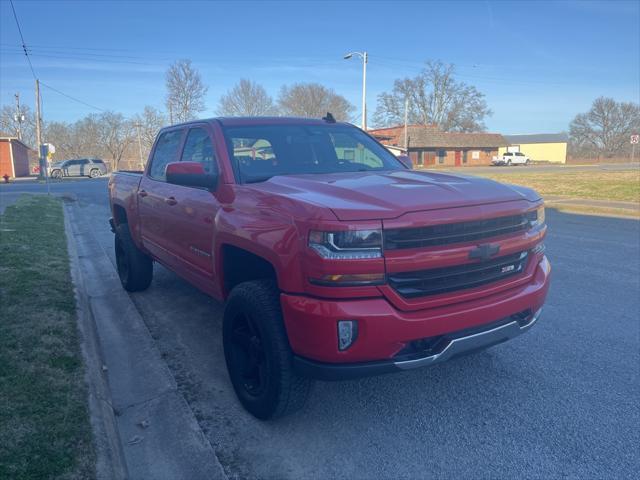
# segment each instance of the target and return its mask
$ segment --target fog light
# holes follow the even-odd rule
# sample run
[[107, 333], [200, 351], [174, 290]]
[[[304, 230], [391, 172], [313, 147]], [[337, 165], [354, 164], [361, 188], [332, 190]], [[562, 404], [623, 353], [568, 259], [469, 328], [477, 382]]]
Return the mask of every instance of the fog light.
[[542, 243], [537, 244], [532, 250], [532, 253], [535, 254], [540, 254], [544, 253], [546, 249], [545, 244], [541, 242]]
[[357, 338], [358, 334], [358, 326], [357, 321], [353, 320], [342, 320], [338, 322], [338, 346], [340, 351], [343, 351], [347, 349], [354, 343]]

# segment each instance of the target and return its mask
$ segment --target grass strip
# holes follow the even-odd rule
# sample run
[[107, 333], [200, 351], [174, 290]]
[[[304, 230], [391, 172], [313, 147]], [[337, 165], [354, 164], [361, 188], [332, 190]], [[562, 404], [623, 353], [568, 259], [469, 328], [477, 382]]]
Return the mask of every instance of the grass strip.
[[640, 171], [603, 171], [587, 170], [555, 172], [527, 172], [525, 167], [510, 167], [521, 171], [505, 173], [472, 173], [475, 175], [493, 179], [500, 182], [526, 186], [534, 189], [543, 196], [552, 195], [557, 195], [569, 198], [618, 201], [640, 202]]
[[70, 271], [61, 201], [47, 196], [23, 196], [0, 217], [0, 478], [23, 479], [58, 478], [95, 478], [95, 457], [88, 411], [86, 387], [76, 319], [75, 300]]

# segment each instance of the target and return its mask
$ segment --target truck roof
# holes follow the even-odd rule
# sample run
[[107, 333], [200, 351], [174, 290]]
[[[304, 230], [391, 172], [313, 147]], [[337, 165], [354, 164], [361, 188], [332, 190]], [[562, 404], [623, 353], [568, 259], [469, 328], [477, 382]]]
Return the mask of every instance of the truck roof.
[[[212, 122], [216, 121], [221, 123], [224, 126], [240, 126], [263, 125], [293, 124], [300, 125], [325, 125], [328, 123], [321, 119], [298, 117], [264, 116], [256, 116], [254, 117], [215, 117], [207, 119], [201, 119], [183, 123], [178, 125], [187, 125], [193, 123]], [[349, 125], [347, 122], [336, 122], [335, 124]]]

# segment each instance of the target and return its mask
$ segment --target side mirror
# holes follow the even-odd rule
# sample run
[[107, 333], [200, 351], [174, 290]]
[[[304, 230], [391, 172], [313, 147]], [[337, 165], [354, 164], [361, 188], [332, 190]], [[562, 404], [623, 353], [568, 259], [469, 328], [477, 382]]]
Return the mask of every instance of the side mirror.
[[409, 156], [405, 155], [400, 155], [397, 157], [399, 161], [409, 169], [413, 169], [413, 164]]
[[216, 190], [218, 182], [218, 175], [205, 172], [202, 164], [198, 162], [175, 162], [167, 164], [166, 169], [166, 179], [167, 183], [185, 186], [205, 188], [209, 190]]

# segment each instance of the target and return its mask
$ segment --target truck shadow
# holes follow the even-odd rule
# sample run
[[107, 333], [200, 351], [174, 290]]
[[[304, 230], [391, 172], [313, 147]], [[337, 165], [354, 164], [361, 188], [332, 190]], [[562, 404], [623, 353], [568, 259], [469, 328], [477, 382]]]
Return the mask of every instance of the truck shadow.
[[[620, 402], [619, 398], [633, 398], [633, 382], [620, 380], [633, 377], [633, 366], [623, 358], [637, 357], [637, 346], [626, 333], [637, 322], [638, 298], [619, 295], [621, 290], [638, 292], [639, 267], [628, 259], [638, 257], [639, 221], [585, 216], [549, 211], [547, 248], [553, 267], [553, 286], [540, 323], [526, 335], [484, 351], [426, 369], [342, 382], [318, 382], [305, 408], [297, 414], [272, 422], [261, 422], [248, 415], [238, 403], [227, 376], [221, 341], [222, 306], [159, 266], [150, 290], [132, 296], [182, 391], [229, 474], [243, 478], [318, 478], [341, 477], [372, 478], [422, 477], [428, 471], [447, 476], [469, 471], [480, 477], [517, 475], [556, 476], [562, 469], [575, 467], [565, 455], [591, 463], [596, 451], [605, 456], [607, 442], [618, 442], [617, 435], [640, 418], [630, 402]], [[617, 470], [614, 453], [609, 452], [598, 468]], [[601, 326], [604, 317], [621, 328], [603, 333]], [[605, 355], [601, 348], [610, 346], [620, 353], [615, 358]], [[587, 470], [594, 474], [594, 463], [586, 464]], [[591, 262], [596, 255], [603, 261]], [[615, 267], [616, 277], [609, 273]]]

